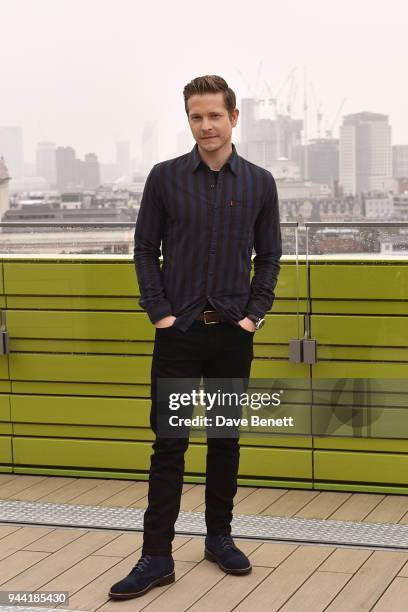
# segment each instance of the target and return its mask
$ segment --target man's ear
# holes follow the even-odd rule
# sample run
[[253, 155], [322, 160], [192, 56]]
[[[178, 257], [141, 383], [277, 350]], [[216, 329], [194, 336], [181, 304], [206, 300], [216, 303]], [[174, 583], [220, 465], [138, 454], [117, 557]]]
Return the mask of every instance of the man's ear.
[[230, 117], [232, 126], [234, 128], [237, 123], [237, 122], [239, 114], [239, 109], [235, 108], [232, 112]]

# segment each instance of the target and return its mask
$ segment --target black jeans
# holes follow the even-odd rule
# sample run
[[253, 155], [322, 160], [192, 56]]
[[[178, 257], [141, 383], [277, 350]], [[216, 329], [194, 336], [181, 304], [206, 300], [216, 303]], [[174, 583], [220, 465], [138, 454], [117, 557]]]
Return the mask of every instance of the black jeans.
[[[173, 326], [156, 330], [151, 373], [151, 395], [152, 401], [150, 419], [151, 426], [156, 435], [153, 447], [149, 477], [148, 506], [144, 515], [144, 540], [142, 554], [161, 555], [171, 554], [176, 522], [180, 507], [184, 470], [184, 455], [189, 443], [189, 438], [169, 438], [157, 436], [157, 379], [174, 377], [196, 379], [217, 378], [249, 378], [253, 354], [253, 334], [230, 322], [211, 324], [195, 321], [185, 333]], [[207, 533], [211, 535], [230, 534], [234, 496], [237, 490], [237, 478], [239, 463], [239, 446], [238, 437], [220, 438], [207, 436], [207, 449], [205, 500], [206, 505], [205, 516]]]

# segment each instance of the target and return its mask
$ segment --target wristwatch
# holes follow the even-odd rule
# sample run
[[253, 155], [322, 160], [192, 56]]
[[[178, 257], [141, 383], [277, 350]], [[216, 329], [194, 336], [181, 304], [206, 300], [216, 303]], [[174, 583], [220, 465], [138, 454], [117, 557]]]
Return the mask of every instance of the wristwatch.
[[264, 318], [255, 316], [256, 315], [248, 314], [245, 316], [252, 321], [255, 325], [257, 331], [258, 330], [262, 327], [264, 326], [265, 322], [266, 322]]

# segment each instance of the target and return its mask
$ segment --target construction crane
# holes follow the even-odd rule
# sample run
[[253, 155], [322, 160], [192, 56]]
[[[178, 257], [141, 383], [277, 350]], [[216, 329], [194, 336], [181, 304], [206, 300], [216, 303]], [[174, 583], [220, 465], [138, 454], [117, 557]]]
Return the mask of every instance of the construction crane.
[[294, 75], [295, 71], [296, 73], [297, 67], [293, 68], [290, 74], [291, 81], [288, 93], [286, 108], [287, 114], [291, 117], [292, 108], [292, 104], [295, 98], [296, 94], [297, 84]]
[[295, 67], [290, 70], [290, 71], [286, 77], [281, 83], [277, 89], [275, 94], [272, 93], [272, 89], [270, 83], [265, 80], [265, 84], [269, 90], [270, 96], [270, 103], [273, 103], [275, 108], [275, 118], [278, 114], [278, 109], [277, 105], [280, 98], [281, 93], [284, 88], [289, 80], [291, 80], [290, 91], [288, 96], [287, 109], [290, 115], [291, 105], [291, 99], [293, 88], [294, 76], [294, 72], [298, 69]]
[[255, 87], [252, 87], [247, 79], [242, 72], [242, 71], [237, 68], [237, 71], [254, 101], [255, 105], [255, 112], [257, 117], [259, 114], [259, 105], [264, 102], [260, 98], [260, 93], [258, 87], [259, 79], [263, 62], [263, 60], [261, 60], [258, 66], [257, 74], [255, 83]]
[[306, 66], [304, 66], [304, 100], [303, 104], [304, 118], [303, 130], [304, 136], [304, 160], [303, 175], [305, 180], [308, 180], [309, 175], [308, 162], [308, 116], [307, 112], [308, 110], [307, 89]]
[[348, 98], [344, 97], [340, 104], [335, 116], [335, 117], [329, 129], [326, 130], [326, 138], [332, 138], [334, 127], [337, 121], [341, 111], [347, 99]]
[[321, 108], [322, 108], [321, 102], [318, 102], [313, 83], [311, 81], [310, 84], [316, 108], [317, 130], [317, 138], [320, 139], [321, 135], [321, 128], [322, 120], [323, 116]]

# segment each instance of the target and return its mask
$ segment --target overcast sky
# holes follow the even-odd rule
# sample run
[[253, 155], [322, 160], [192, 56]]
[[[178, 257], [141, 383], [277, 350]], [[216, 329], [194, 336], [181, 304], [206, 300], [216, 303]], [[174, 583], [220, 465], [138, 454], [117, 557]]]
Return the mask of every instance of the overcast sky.
[[[24, 129], [25, 159], [33, 160], [38, 140], [53, 140], [59, 145], [72, 145], [80, 156], [89, 151], [95, 151], [102, 162], [114, 160], [114, 141], [123, 139], [132, 141], [132, 155], [139, 154], [141, 131], [145, 120], [159, 119], [160, 155], [162, 160], [176, 152], [176, 133], [187, 126], [182, 94], [185, 83], [201, 74], [218, 74], [224, 77], [237, 94], [239, 109], [241, 97], [250, 96], [239, 70], [253, 89], [259, 64], [263, 61], [259, 85], [267, 80], [276, 91], [296, 66], [298, 85], [292, 116], [303, 118], [303, 65], [307, 70], [307, 80], [312, 82], [327, 124], [331, 124], [342, 100], [347, 97], [341, 115], [364, 110], [388, 114], [393, 128], [393, 144], [408, 144], [408, 84], [406, 79], [408, 51], [408, 3], [401, 1], [353, 0], [282, 0], [278, 2], [259, 0], [227, 2], [212, 0], [201, 2], [181, 0], [2, 0], [0, 6], [0, 126], [19, 125]], [[309, 91], [309, 137], [315, 136], [315, 106], [313, 96]], [[286, 94], [283, 88], [282, 104], [286, 104]]]

